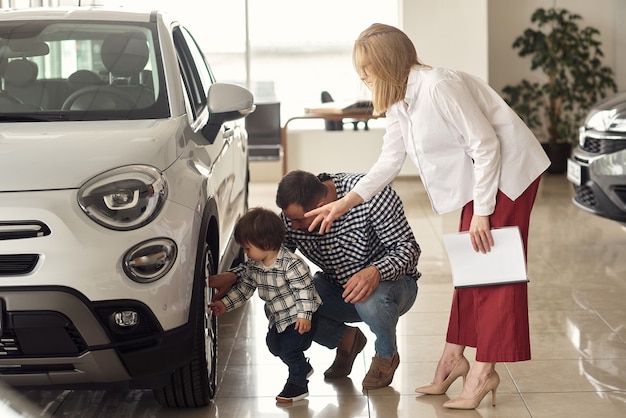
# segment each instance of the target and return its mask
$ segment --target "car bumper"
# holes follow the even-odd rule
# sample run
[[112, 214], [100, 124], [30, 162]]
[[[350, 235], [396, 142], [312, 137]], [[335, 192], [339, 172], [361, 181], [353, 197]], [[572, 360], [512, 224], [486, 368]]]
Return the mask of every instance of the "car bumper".
[[[174, 368], [190, 357], [193, 337], [193, 325], [189, 324], [165, 333], [148, 307], [135, 301], [125, 300], [92, 302], [73, 289], [55, 286], [42, 287], [4, 287], [0, 296], [0, 306], [2, 313], [0, 356], [0, 379], [13, 386], [49, 386], [60, 385], [64, 387], [121, 384], [137, 387], [158, 387]], [[113, 313], [122, 310], [133, 310], [139, 313], [138, 325], [133, 329], [123, 329], [115, 326], [110, 319]]]
[[[168, 202], [157, 219], [148, 226], [132, 231], [111, 231], [96, 224], [79, 210], [74, 189], [41, 192], [13, 193], [7, 198], [0, 193], [0, 305], [0, 379], [14, 386], [37, 386], [60, 385], [64, 387], [121, 384], [137, 387], [158, 387], [177, 365], [186, 363], [191, 355], [194, 325], [189, 322], [199, 227], [199, 220], [194, 211], [181, 205]], [[139, 283], [130, 279], [123, 271], [122, 262], [125, 253], [138, 243], [164, 237], [171, 239], [178, 247], [177, 257], [171, 269], [161, 279], [148, 283]], [[116, 312], [135, 312], [138, 318], [137, 326], [119, 328], [111, 318]], [[12, 224], [44, 226], [29, 237], [13, 237]]]
[[626, 222], [626, 150], [604, 154], [593, 154], [577, 148], [573, 153], [568, 165], [567, 177], [573, 183], [575, 192], [574, 203], [579, 207], [596, 215], [620, 222]]

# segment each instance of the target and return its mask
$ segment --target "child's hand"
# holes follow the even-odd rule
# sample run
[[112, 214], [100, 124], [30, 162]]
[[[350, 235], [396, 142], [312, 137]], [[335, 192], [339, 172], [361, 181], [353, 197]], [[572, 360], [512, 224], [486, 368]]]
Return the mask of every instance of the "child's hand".
[[214, 315], [218, 316], [218, 317], [226, 312], [226, 308], [225, 304], [221, 301], [218, 301], [211, 303], [208, 306], [212, 311]]
[[216, 301], [222, 298], [230, 289], [237, 279], [236, 275], [230, 272], [226, 272], [220, 274], [212, 275], [207, 278], [207, 282], [208, 286], [217, 290], [217, 292], [212, 298], [212, 302]]
[[301, 318], [297, 318], [295, 325], [295, 330], [299, 332], [301, 334], [303, 334], [311, 330], [311, 321], [307, 319]]

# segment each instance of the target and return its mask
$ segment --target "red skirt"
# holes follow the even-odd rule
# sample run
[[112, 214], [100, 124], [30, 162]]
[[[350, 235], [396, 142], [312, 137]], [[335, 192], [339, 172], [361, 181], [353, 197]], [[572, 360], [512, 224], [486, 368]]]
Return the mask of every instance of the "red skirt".
[[[476, 348], [476, 360], [482, 362], [513, 362], [531, 359], [528, 313], [527, 283], [513, 284], [455, 289], [452, 304], [446, 340], [449, 343]], [[528, 232], [531, 212], [536, 196], [540, 178], [538, 178], [514, 202], [502, 192], [498, 191], [494, 213], [489, 217], [491, 227], [518, 226], [521, 232], [525, 253], [527, 255]], [[469, 202], [462, 210], [459, 231], [468, 231], [473, 214], [473, 202]]]

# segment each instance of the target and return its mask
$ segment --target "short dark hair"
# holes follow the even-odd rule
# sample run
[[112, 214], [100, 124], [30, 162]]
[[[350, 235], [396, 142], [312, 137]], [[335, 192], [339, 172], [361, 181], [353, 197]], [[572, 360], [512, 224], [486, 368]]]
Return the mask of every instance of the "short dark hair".
[[314, 209], [319, 202], [327, 193], [327, 189], [317, 176], [311, 173], [299, 170], [295, 170], [286, 174], [279, 183], [276, 196], [276, 205], [283, 210], [293, 204], [298, 204], [306, 211]]
[[235, 228], [234, 235], [236, 242], [241, 246], [252, 245], [266, 251], [280, 249], [285, 239], [285, 226], [279, 215], [268, 209], [257, 207], [251, 209], [240, 218]]

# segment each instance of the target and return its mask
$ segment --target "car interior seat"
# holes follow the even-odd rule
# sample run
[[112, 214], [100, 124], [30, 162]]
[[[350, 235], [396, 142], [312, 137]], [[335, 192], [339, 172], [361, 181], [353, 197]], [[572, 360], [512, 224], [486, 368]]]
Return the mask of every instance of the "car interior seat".
[[44, 90], [35, 82], [38, 74], [38, 66], [33, 62], [24, 58], [20, 59], [15, 59], [7, 63], [4, 72], [4, 92], [0, 97], [3, 103], [26, 103], [39, 106], [43, 99]]
[[140, 83], [134, 83], [133, 80], [138, 80], [149, 59], [149, 51], [145, 36], [139, 33], [133, 33], [113, 34], [104, 39], [101, 48], [101, 59], [108, 73], [108, 82], [101, 84], [89, 85], [81, 88], [68, 97], [63, 106], [64, 110], [111, 110], [141, 108], [147, 107], [154, 103], [154, 93], [152, 89]]
[[76, 91], [82, 88], [96, 85], [100, 85], [104, 84], [104, 82], [99, 75], [92, 71], [81, 69], [83, 70], [78, 70], [70, 75], [67, 80], [68, 84], [73, 91]]

